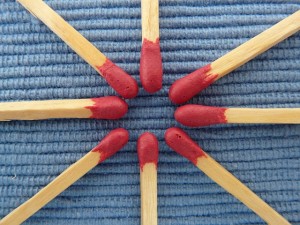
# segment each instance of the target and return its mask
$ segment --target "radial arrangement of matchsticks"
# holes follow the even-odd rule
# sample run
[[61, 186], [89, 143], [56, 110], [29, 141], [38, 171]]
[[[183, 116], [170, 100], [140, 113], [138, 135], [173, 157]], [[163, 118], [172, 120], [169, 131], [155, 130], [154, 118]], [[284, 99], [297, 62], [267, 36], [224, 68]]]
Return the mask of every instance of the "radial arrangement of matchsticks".
[[[300, 27], [300, 10], [213, 62], [174, 82], [169, 91], [170, 100], [178, 105], [184, 103], [214, 82], [298, 31]], [[46, 25], [98, 72], [117, 93], [124, 98], [130, 99], [136, 97], [138, 93], [138, 86], [136, 81], [122, 69], [113, 63], [102, 53], [45, 3], [41, 0], [18, 0], [27, 10], [39, 19]], [[10, 102], [0, 103], [0, 121], [21, 120], [35, 120], [61, 118], [119, 119], [127, 113], [129, 105], [122, 99], [115, 96], [108, 96], [99, 98], [18, 102]], [[277, 225], [291, 224], [240, 181], [205, 152], [181, 129], [174, 127], [168, 129], [165, 133], [165, 141], [169, 147], [190, 161], [214, 181], [232, 195], [243, 203], [267, 223]], [[129, 137], [128, 131], [123, 128], [119, 128], [112, 131], [92, 150], [68, 168], [31, 198], [0, 220], [0, 225], [13, 225], [22, 223], [96, 166], [117, 152], [127, 144]], [[180, 123], [186, 126], [193, 127], [207, 126], [215, 124], [238, 123], [273, 123], [300, 124], [300, 108], [283, 108], [275, 109], [241, 108], [226, 108], [187, 104], [178, 108], [174, 114], [175, 119]], [[162, 87], [163, 79], [162, 59], [160, 50], [159, 27], [159, 0], [141, 0], [142, 36], [140, 67], [140, 76], [142, 85], [147, 92], [152, 93], [159, 91]], [[141, 217], [141, 225], [158, 225], [157, 198], [157, 178], [159, 147], [159, 142], [155, 135], [149, 132], [144, 132], [137, 140], [137, 150], [140, 167]]]

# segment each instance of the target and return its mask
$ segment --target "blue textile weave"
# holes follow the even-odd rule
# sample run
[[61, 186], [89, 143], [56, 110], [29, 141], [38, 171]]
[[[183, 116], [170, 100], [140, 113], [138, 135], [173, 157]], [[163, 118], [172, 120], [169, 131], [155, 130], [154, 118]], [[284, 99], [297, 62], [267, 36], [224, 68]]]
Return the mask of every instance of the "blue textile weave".
[[[214, 60], [287, 16], [300, 9], [300, 0], [187, 0], [161, 0], [160, 5], [160, 24], [161, 44], [164, 67], [164, 88], [154, 95], [147, 94], [141, 87], [138, 98], [128, 101], [130, 108], [124, 119], [116, 121], [92, 120], [78, 120], [18, 121], [0, 123], [0, 217], [4, 216], [32, 196], [69, 166], [89, 151], [113, 128], [124, 127], [130, 131], [130, 143], [113, 157], [91, 171], [28, 220], [25, 224], [48, 224], [63, 225], [68, 224], [135, 225], [140, 224], [139, 170], [136, 149], [136, 140], [143, 131], [150, 131], [157, 135], [160, 142], [160, 153], [158, 181], [159, 205], [159, 225], [265, 224], [262, 220], [241, 203], [221, 188], [185, 159], [167, 147], [163, 140], [164, 131], [171, 126], [179, 126], [172, 116], [176, 106], [169, 101], [167, 95], [169, 87], [175, 80]], [[32, 16], [14, 0], [0, 0], [0, 101], [12, 101], [81, 98], [115, 95], [115, 93], [97, 73], [43, 24]], [[208, 153], [293, 224], [300, 224], [300, 125], [219, 125], [204, 128], [184, 129]], [[248, 107], [300, 107], [300, 33], [289, 38], [217, 82], [189, 102], [217, 106]], [[141, 42], [140, 0], [48, 0], [48, 4], [52, 7], [105, 54], [139, 81], [139, 62]]]

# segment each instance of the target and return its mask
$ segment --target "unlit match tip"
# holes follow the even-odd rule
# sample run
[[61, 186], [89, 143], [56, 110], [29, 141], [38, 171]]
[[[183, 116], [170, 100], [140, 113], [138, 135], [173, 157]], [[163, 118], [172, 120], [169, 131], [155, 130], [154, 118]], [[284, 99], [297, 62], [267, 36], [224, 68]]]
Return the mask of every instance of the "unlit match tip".
[[204, 151], [189, 137], [187, 133], [185, 133], [182, 129], [174, 127], [167, 129], [165, 133], [165, 140], [168, 146], [178, 153], [179, 154], [191, 161], [192, 163], [196, 165], [197, 163], [197, 159], [200, 157], [205, 157], [206, 155]]
[[109, 97], [93, 98], [90, 100], [94, 101], [94, 105], [85, 107], [91, 110], [92, 114], [93, 115], [89, 118], [102, 119], [119, 119], [124, 116], [127, 112], [128, 110], [128, 106], [126, 102], [120, 98], [115, 96], [107, 96]]
[[129, 139], [129, 134], [127, 130], [123, 128], [118, 128], [108, 133], [102, 140], [92, 151], [94, 152], [98, 152], [101, 154], [99, 163], [103, 162], [105, 160], [113, 155], [126, 145]]
[[155, 135], [149, 132], [144, 132], [139, 138], [137, 144], [137, 148], [139, 161], [141, 170], [143, 169], [144, 165], [148, 163], [152, 163], [156, 165], [157, 166], [158, 161], [159, 145], [158, 141]]
[[154, 93], [158, 91], [162, 88], [162, 77], [163, 75], [162, 60], [160, 48], [160, 42], [158, 37], [155, 42], [153, 42], [145, 38], [144, 39], [142, 45], [140, 63], [140, 74], [141, 82], [145, 90], [150, 93]]
[[189, 100], [204, 89], [206, 88], [216, 80], [217, 76], [218, 75], [213, 75], [207, 74], [211, 69], [211, 68], [210, 64], [209, 64], [189, 74], [182, 78], [181, 78], [174, 82], [170, 88], [169, 93], [169, 97], [172, 102], [176, 104], [180, 104], [184, 103]]
[[176, 120], [180, 123], [186, 126], [190, 127], [194, 127], [207, 126], [215, 124], [223, 124], [227, 123], [227, 118], [226, 120], [225, 111], [228, 109], [226, 108], [212, 107], [200, 105], [196, 105], [190, 104], [189, 105], [185, 105], [178, 108], [177, 109], [174, 114]]
[[102, 66], [97, 66], [97, 68], [111, 87], [119, 94], [123, 97], [127, 99], [130, 99], [136, 97], [138, 93], [138, 85], [135, 79], [128, 74], [122, 69], [115, 64], [107, 58], [105, 62]]

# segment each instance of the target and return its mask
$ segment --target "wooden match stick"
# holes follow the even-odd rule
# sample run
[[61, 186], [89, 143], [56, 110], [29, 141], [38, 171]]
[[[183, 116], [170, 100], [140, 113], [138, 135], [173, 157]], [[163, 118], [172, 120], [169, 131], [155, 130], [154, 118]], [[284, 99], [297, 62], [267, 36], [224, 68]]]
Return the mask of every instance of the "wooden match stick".
[[21, 4], [32, 14], [39, 19], [46, 25], [68, 45], [80, 56], [96, 70], [108, 83], [116, 92], [125, 98], [133, 98], [137, 95], [138, 91], [138, 86], [136, 81], [122, 69], [116, 65], [111, 61], [93, 45], [59, 15], [44, 2], [41, 0], [17, 0]]
[[118, 97], [114, 96], [109, 96], [107, 97], [96, 98], [86, 99], [77, 99], [55, 100], [36, 101], [18, 102], [8, 102], [0, 103], [0, 121], [21, 120], [39, 120], [43, 119], [64, 118], [80, 118], [103, 119], [118, 119], [122, 117], [127, 113], [128, 107], [127, 103]]
[[251, 124], [249, 123], [272, 124], [300, 124], [300, 108], [238, 108], [226, 108], [205, 106], [201, 105], [196, 105], [190, 104], [179, 107], [175, 112], [175, 119], [180, 123], [186, 126], [193, 127], [207, 126], [215, 124], [238, 123]]
[[181, 104], [187, 101], [217, 80], [239, 67], [283, 40], [300, 30], [300, 10], [299, 10], [270, 28], [251, 39], [210, 64], [205, 66], [174, 82], [169, 91], [169, 97], [171, 101], [177, 104]]
[[163, 72], [162, 63], [162, 59], [160, 50], [159, 29], [159, 0], [141, 0], [142, 27], [142, 45], [140, 63], [140, 76], [141, 82], [144, 88], [147, 92], [152, 93], [159, 91], [162, 87], [162, 76]]
[[182, 130], [178, 128], [173, 127], [168, 129], [165, 134], [165, 139], [168, 146], [181, 155], [189, 160], [209, 177], [223, 188], [228, 192], [238, 199], [253, 211], [259, 216], [266, 222], [271, 225], [286, 225], [290, 223], [254, 193], [229, 172], [206, 153]]
[[14, 210], [0, 221], [0, 225], [18, 225], [22, 223], [48, 203], [74, 183], [92, 169], [96, 166], [101, 163], [105, 160], [113, 155], [127, 144], [129, 136], [128, 131], [122, 128], [119, 128], [112, 131], [93, 149], [83, 157], [75, 163], [69, 167], [49, 184], [38, 192], [37, 194]]
[[158, 225], [157, 208], [157, 174], [158, 152], [158, 141], [156, 137], [152, 133], [146, 132], [139, 137], [137, 145], [139, 161], [140, 165], [140, 178], [141, 200], [141, 225]]

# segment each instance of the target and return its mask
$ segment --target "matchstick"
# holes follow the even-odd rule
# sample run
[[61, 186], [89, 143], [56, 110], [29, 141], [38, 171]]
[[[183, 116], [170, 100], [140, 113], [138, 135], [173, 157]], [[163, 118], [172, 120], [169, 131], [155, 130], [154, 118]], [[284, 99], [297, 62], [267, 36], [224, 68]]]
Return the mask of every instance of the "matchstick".
[[128, 99], [133, 98], [137, 95], [138, 91], [138, 86], [136, 81], [129, 75], [119, 67], [111, 61], [93, 45], [59, 15], [44, 2], [41, 0], [16, 0], [21, 4], [32, 14], [39, 19], [46, 25], [68, 45], [80, 56], [96, 70], [108, 83], [115, 91], [123, 97]]
[[168, 146], [181, 155], [189, 160], [209, 177], [223, 188], [228, 192], [238, 199], [248, 207], [259, 216], [267, 223], [271, 225], [286, 225], [290, 223], [254, 193], [229, 172], [206, 153], [182, 130], [178, 128], [173, 127], [168, 129], [165, 134], [165, 139]]
[[270, 28], [251, 39], [208, 65], [205, 66], [174, 82], [169, 91], [169, 97], [173, 103], [181, 104], [187, 101], [217, 80], [249, 61], [258, 55], [261, 54], [278, 43], [299, 31], [300, 27], [300, 10], [299, 10]]
[[152, 133], [146, 132], [139, 137], [137, 145], [139, 161], [140, 165], [140, 179], [141, 201], [141, 225], [158, 225], [157, 208], [157, 174], [158, 152], [158, 141], [156, 137]]
[[55, 100], [34, 101], [20, 102], [8, 102], [0, 103], [0, 121], [21, 120], [37, 120], [59, 118], [80, 118], [103, 119], [118, 119], [122, 117], [127, 113], [128, 107], [127, 103], [118, 97], [114, 96], [110, 96], [106, 97], [86, 99], [77, 99]]
[[18, 225], [22, 223], [65, 190], [88, 172], [96, 166], [101, 163], [105, 160], [113, 155], [127, 144], [129, 136], [128, 131], [122, 128], [120, 128], [112, 131], [93, 149], [83, 157], [75, 163], [69, 167], [49, 184], [38, 192], [37, 194], [14, 210], [0, 221], [0, 225]]
[[159, 0], [141, 0], [142, 27], [142, 45], [140, 63], [140, 76], [141, 82], [144, 88], [147, 92], [152, 93], [159, 91], [162, 87], [162, 77], [163, 73], [161, 52], [160, 51], [159, 28]]
[[186, 126], [193, 127], [207, 126], [215, 124], [238, 123], [249, 124], [253, 123], [262, 124], [300, 124], [300, 108], [234, 108], [226, 108], [205, 106], [201, 105], [196, 105], [190, 104], [179, 107], [175, 112], [175, 119], [180, 123]]

